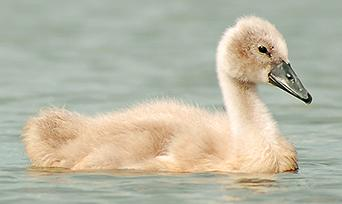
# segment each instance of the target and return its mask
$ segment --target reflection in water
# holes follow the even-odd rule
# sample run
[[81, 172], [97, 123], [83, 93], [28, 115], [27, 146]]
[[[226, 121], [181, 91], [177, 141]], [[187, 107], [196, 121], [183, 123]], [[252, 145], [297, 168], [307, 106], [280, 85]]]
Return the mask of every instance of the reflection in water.
[[225, 195], [223, 196], [225, 201], [230, 202], [246, 200], [251, 196], [251, 193], [262, 194], [269, 193], [273, 191], [278, 188], [277, 176], [273, 174], [228, 174], [229, 182], [224, 183]]
[[269, 191], [275, 187], [277, 187], [277, 175], [273, 174], [229, 174], [230, 180], [231, 180], [229, 184], [228, 183], [228, 188], [246, 189], [249, 190], [260, 193], [264, 193]]
[[117, 194], [117, 188], [130, 192], [149, 194], [170, 194], [177, 193], [196, 194], [207, 188], [212, 193], [220, 193], [217, 199], [221, 199], [228, 202], [235, 201], [239, 201], [247, 199], [251, 192], [259, 194], [264, 194], [278, 189], [277, 175], [271, 174], [234, 174], [221, 172], [201, 173], [184, 173], [162, 172], [153, 172], [129, 170], [84, 171], [76, 172], [60, 168], [36, 168], [32, 167], [27, 170], [28, 175], [41, 183], [41, 181], [56, 185], [79, 186], [91, 184], [93, 188], [100, 192], [104, 190]]
[[28, 167], [27, 170], [28, 175], [33, 176], [45, 176], [54, 175], [60, 173], [71, 173], [71, 171], [67, 169], [63, 168], [52, 168], [34, 167]]
[[260, 178], [253, 177], [249, 178], [241, 178], [236, 180], [235, 183], [243, 187], [258, 191], [259, 192], [263, 192], [267, 191], [270, 187], [275, 187], [277, 183], [275, 179], [271, 177], [269, 178]]
[[[150, 203], [159, 203], [167, 197], [174, 200], [187, 198], [188, 202], [192, 197], [196, 200], [209, 201], [215, 200], [219, 203], [255, 200], [256, 197], [270, 197], [281, 194], [286, 186], [283, 182], [289, 182], [290, 186], [296, 188], [293, 184], [293, 178], [298, 182], [298, 174], [294, 175], [289, 173], [281, 174], [240, 174], [219, 172], [197, 173], [143, 172], [145, 171], [123, 170], [89, 171], [76, 172], [59, 168], [30, 168], [26, 170], [29, 183], [34, 185], [23, 185], [22, 192], [40, 194], [61, 194], [67, 191], [72, 195], [83, 195], [85, 200], [88, 197], [94, 197], [102, 198], [104, 195], [115, 199], [119, 198], [137, 201], [139, 197], [147, 196], [156, 201]], [[139, 196], [131, 198], [132, 195]]]

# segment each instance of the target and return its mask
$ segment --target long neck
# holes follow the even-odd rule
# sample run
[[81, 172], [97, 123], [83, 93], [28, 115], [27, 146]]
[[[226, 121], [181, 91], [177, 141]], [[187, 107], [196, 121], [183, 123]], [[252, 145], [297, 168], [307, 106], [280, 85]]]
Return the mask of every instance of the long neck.
[[278, 172], [297, 169], [295, 148], [279, 135], [279, 131], [275, 122], [264, 104], [260, 99], [257, 93], [255, 84], [243, 82], [230, 76], [227, 71], [237, 70], [238, 63], [232, 61], [231, 56], [227, 51], [233, 32], [228, 30], [222, 38], [217, 50], [217, 71], [221, 89], [223, 94], [225, 106], [230, 126], [230, 132], [229, 136], [230, 147], [228, 153], [228, 157], [233, 156], [231, 159], [242, 165], [237, 167], [247, 172], [252, 171], [260, 172], [261, 171], [269, 171]]
[[256, 85], [253, 83], [245, 83], [230, 77], [219, 71], [218, 74], [220, 84], [223, 94], [226, 109], [233, 137], [246, 137], [250, 136], [257, 137], [262, 137], [262, 139], [266, 139], [278, 135], [278, 130], [272, 117], [269, 113], [266, 107], [259, 97], [256, 90]]
[[227, 31], [223, 36], [218, 46], [216, 58], [218, 78], [224, 99], [225, 107], [226, 108], [231, 130], [233, 137], [239, 137], [243, 135], [245, 137], [251, 135], [251, 136], [268, 137], [273, 137], [279, 133], [276, 125], [272, 117], [269, 113], [266, 107], [259, 97], [256, 90], [256, 84], [252, 83], [243, 82], [228, 75], [225, 70], [235, 70], [233, 66], [237, 66], [235, 63], [229, 62], [230, 54], [227, 52], [231, 39], [232, 32]]

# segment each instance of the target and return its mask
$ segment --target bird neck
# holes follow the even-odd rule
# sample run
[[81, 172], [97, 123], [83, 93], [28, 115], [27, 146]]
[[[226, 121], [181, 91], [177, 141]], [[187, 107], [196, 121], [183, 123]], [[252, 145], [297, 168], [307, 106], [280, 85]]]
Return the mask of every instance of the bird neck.
[[256, 90], [256, 84], [252, 83], [244, 82], [238, 80], [219, 72], [219, 78], [220, 84], [223, 94], [225, 106], [227, 113], [230, 125], [231, 131], [233, 137], [251, 137], [261, 137], [262, 139], [271, 138], [277, 136], [279, 132], [274, 121], [272, 117], [269, 113], [266, 107], [259, 97]]

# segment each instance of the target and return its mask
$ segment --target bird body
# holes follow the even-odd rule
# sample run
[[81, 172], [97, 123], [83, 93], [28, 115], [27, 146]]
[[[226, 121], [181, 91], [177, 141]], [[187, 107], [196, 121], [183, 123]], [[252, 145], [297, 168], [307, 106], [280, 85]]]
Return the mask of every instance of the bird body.
[[[30, 119], [25, 126], [23, 133], [23, 138], [26, 149], [33, 166], [40, 167], [59, 167], [75, 170], [120, 169], [130, 169], [154, 171], [190, 172], [216, 171], [256, 173], [262, 172], [275, 173], [287, 171], [293, 171], [298, 168], [295, 148], [280, 133], [275, 122], [257, 94], [256, 85], [260, 83], [273, 83], [283, 89], [292, 90], [291, 94], [308, 103], [312, 102], [311, 97], [304, 88], [288, 63], [286, 45], [280, 33], [268, 21], [255, 17], [244, 17], [238, 21], [236, 25], [226, 31], [219, 44], [217, 52], [217, 73], [224, 99], [226, 112], [210, 111], [172, 100], [164, 100], [147, 102], [122, 111], [91, 117], [85, 116], [62, 109], [51, 108], [44, 110], [37, 116]], [[282, 76], [285, 69], [296, 81], [292, 83], [291, 79]]]

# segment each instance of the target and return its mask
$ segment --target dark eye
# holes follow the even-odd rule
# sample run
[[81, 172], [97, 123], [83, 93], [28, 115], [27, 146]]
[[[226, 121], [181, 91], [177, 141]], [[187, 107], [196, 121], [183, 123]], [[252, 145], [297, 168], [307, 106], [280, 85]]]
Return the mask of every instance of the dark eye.
[[259, 52], [263, 53], [267, 53], [268, 51], [266, 47], [262, 46], [258, 46], [258, 48]]

